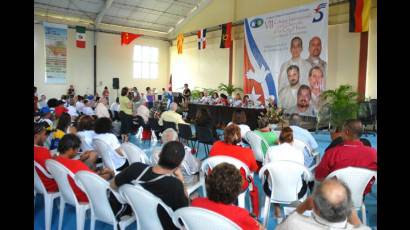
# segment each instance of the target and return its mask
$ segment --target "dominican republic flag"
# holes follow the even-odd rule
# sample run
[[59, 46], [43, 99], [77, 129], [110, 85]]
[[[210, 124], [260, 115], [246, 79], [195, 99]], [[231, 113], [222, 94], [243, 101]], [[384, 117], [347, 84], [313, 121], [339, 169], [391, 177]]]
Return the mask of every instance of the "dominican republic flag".
[[206, 47], [206, 33], [207, 29], [202, 29], [197, 32], [198, 40], [198, 48], [199, 50], [207, 48]]
[[76, 26], [76, 47], [81, 48], [85, 48], [86, 44], [86, 28], [81, 26]]
[[368, 31], [369, 27], [369, 21], [371, 4], [371, 0], [350, 0], [349, 15], [349, 32], [364, 32]]
[[244, 25], [245, 42], [244, 57], [244, 94], [248, 95], [250, 99], [255, 102], [258, 101], [263, 105], [268, 96], [271, 95], [278, 99], [277, 95], [275, 83], [272, 76], [271, 71], [266, 61], [258, 47], [255, 40], [250, 27], [250, 22], [245, 18]]
[[222, 33], [221, 37], [220, 48], [231, 48], [232, 40], [231, 41], [231, 36], [232, 22], [228, 22], [230, 23], [224, 24], [222, 26]]

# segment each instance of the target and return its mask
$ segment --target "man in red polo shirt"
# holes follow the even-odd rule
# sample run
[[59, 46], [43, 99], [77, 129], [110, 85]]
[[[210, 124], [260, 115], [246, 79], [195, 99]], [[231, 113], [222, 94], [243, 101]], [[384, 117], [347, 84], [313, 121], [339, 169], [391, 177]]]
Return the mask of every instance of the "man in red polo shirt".
[[[46, 130], [48, 126], [49, 126], [47, 122], [43, 121], [44, 122], [40, 122], [34, 123], [34, 161], [41, 165], [46, 171], [45, 162], [46, 160], [51, 159], [52, 159], [52, 156], [50, 152], [47, 148], [43, 146], [45, 141], [46, 141], [48, 134]], [[37, 173], [45, 187], [48, 192], [53, 192], [58, 191], [58, 188], [56, 183], [53, 178], [52, 180], [43, 174], [40, 170], [36, 168]]]
[[[95, 173], [91, 170], [90, 170], [88, 166], [83, 162], [81, 160], [77, 160], [73, 159], [77, 154], [80, 147], [81, 141], [75, 134], [66, 134], [60, 141], [58, 147], [58, 152], [61, 154], [54, 159], [62, 164], [75, 174], [76, 173], [83, 170]], [[88, 202], [88, 199], [85, 193], [78, 187], [73, 179], [69, 176], [69, 182], [79, 202]], [[105, 168], [96, 172], [104, 179], [108, 180], [114, 176], [114, 172], [111, 169]]]
[[[210, 151], [209, 156], [227, 156], [235, 158], [241, 161], [248, 166], [251, 172], [257, 172], [259, 168], [256, 162], [253, 152], [250, 148], [245, 148], [236, 144], [241, 143], [241, 132], [239, 126], [235, 124], [231, 124], [224, 129], [224, 141], [216, 141], [213, 145]], [[259, 208], [258, 191], [252, 179], [253, 178], [246, 178], [245, 172], [242, 168], [240, 171], [242, 175], [243, 179], [243, 184], [242, 189], [245, 190], [248, 186], [250, 181], [252, 184], [252, 189], [250, 192], [254, 213], [257, 217], [259, 214]]]
[[[344, 141], [342, 145], [334, 147], [326, 151], [322, 159], [319, 164], [316, 168], [315, 173], [316, 180], [322, 181], [331, 173], [336, 170], [348, 167], [357, 167], [364, 168], [372, 170], [377, 170], [377, 153], [376, 149], [366, 146], [360, 141], [360, 137], [362, 129], [362, 124], [360, 120], [353, 119], [346, 121], [343, 130], [343, 137]], [[375, 178], [373, 178], [369, 183], [365, 189], [364, 194], [369, 193], [374, 182]]]

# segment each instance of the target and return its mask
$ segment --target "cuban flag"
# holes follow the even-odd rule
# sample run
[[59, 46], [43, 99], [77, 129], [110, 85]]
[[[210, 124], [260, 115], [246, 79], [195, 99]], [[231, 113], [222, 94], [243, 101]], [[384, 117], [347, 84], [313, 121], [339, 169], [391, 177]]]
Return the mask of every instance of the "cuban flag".
[[197, 32], [198, 42], [198, 48], [199, 50], [207, 48], [206, 47], [206, 33], [207, 29], [202, 29]]

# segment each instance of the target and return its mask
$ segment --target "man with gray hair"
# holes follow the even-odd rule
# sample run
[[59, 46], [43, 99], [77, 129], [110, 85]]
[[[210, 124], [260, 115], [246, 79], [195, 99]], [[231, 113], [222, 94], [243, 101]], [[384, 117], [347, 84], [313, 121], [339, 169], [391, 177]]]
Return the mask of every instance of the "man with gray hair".
[[[317, 186], [312, 196], [308, 198], [296, 208], [296, 210], [292, 213], [280, 224], [276, 228], [276, 230], [297, 230], [302, 229], [307, 230], [342, 229], [371, 230], [368, 226], [361, 224], [361, 222], [357, 215], [356, 209], [354, 209], [350, 190], [345, 183], [335, 178], [324, 180], [321, 184]], [[312, 210], [311, 216], [304, 216], [303, 213], [308, 210]]]
[[[308, 130], [301, 127], [302, 119], [302, 118], [299, 114], [295, 113], [294, 113], [290, 115], [289, 123], [289, 127], [293, 130], [293, 134], [294, 138], [303, 142], [313, 151], [314, 151], [319, 147], [318, 144], [312, 135]], [[314, 157], [310, 155], [306, 149], [305, 148], [304, 155], [304, 165], [307, 167], [311, 167], [314, 160]]]
[[[190, 147], [184, 145], [185, 155], [183, 160], [180, 166], [181, 167], [181, 171], [184, 177], [184, 184], [187, 185], [195, 183], [200, 179], [198, 174], [201, 162], [192, 155], [192, 151]], [[178, 141], [178, 134], [173, 128], [168, 128], [162, 132], [161, 140], [162, 146], [160, 147], [154, 147], [151, 157], [151, 161], [154, 165], [158, 162], [160, 153], [162, 148], [165, 144], [171, 141]]]
[[177, 103], [173, 102], [172, 102], [169, 110], [162, 113], [158, 122], [159, 126], [163, 126], [163, 121], [172, 122], [177, 124], [181, 123], [185, 124], [186, 122], [182, 119], [182, 115], [177, 113], [178, 106]]

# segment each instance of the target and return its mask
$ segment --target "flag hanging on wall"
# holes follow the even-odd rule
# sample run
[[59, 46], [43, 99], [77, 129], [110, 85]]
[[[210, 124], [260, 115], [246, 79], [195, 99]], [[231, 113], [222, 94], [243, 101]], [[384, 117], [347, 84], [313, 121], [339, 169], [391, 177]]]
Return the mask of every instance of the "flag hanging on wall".
[[81, 26], [76, 26], [76, 47], [81, 48], [85, 48], [86, 46], [86, 28]]
[[183, 50], [183, 47], [184, 37], [182, 33], [180, 33], [179, 35], [178, 33], [177, 40], [177, 48], [178, 54], [182, 54]]
[[171, 73], [169, 82], [168, 87], [168, 91], [171, 92], [172, 92], [172, 75]]
[[197, 32], [198, 40], [198, 48], [199, 50], [207, 48], [206, 47], [206, 33], [207, 29], [202, 29]]
[[220, 26], [222, 26], [222, 33], [221, 37], [220, 48], [231, 48], [232, 43], [231, 36], [232, 22], [227, 23]]
[[349, 32], [364, 32], [368, 31], [369, 25], [370, 8], [371, 4], [371, 0], [350, 0], [349, 17]]
[[133, 40], [143, 35], [141, 34], [136, 34], [125, 32], [121, 32], [121, 46], [130, 44]]

